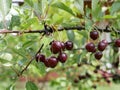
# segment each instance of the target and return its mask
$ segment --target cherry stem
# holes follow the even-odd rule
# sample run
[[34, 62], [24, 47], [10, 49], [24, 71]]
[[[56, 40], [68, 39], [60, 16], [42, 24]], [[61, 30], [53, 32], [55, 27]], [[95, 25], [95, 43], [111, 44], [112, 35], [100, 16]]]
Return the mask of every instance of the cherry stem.
[[24, 69], [22, 70], [18, 76], [21, 76], [26, 69], [27, 71], [27, 69], [32, 62], [35, 58], [38, 53], [40, 53], [40, 52], [42, 49], [44, 45], [43, 43], [37, 52], [28, 63]]

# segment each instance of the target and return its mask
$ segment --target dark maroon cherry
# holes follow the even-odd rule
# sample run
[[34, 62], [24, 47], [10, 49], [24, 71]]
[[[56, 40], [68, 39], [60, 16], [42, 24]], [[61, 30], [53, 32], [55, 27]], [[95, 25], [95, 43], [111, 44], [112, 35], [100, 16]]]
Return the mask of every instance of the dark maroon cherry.
[[117, 39], [115, 42], [115, 46], [120, 47], [120, 39]]
[[62, 45], [61, 47], [61, 42], [57, 41], [53, 41], [51, 44], [51, 49], [50, 47], [51, 53], [52, 51], [55, 55], [56, 54], [61, 51]]
[[67, 59], [67, 54], [65, 53], [59, 53], [58, 58], [58, 59], [61, 63], [65, 63], [65, 62]]
[[96, 85], [92, 85], [92, 88], [96, 89], [98, 87]]
[[62, 42], [61, 43], [62, 50], [65, 50], [65, 44], [66, 43]]
[[48, 65], [52, 68], [53, 68], [57, 65], [58, 61], [56, 57], [52, 56], [49, 58], [48, 59]]
[[43, 54], [39, 54], [38, 60], [42, 62], [46, 61], [45, 60], [45, 55]]
[[90, 42], [91, 43], [87, 43], [85, 47], [88, 52], [95, 52], [96, 50], [95, 51], [95, 47], [94, 43]]
[[37, 53], [36, 58], [37, 63], [39, 61], [44, 62], [45, 60], [45, 55], [43, 54], [38, 54]]
[[79, 80], [86, 79], [86, 76], [84, 75], [80, 75], [78, 76]]
[[102, 52], [96, 52], [94, 55], [96, 59], [100, 60], [101, 59], [103, 55]]
[[78, 83], [79, 81], [76, 77], [74, 80], [74, 83]]
[[69, 41], [65, 42], [65, 48], [68, 50], [72, 50], [73, 48], [73, 42], [72, 41]]
[[105, 79], [107, 83], [111, 83], [110, 79], [109, 78], [105, 78]]
[[80, 67], [83, 65], [79, 63], [78, 62], [77, 66]]
[[108, 41], [104, 39], [105, 40], [100, 41], [106, 44], [106, 47], [108, 45]]
[[100, 51], [104, 51], [107, 45], [105, 44], [107, 43], [105, 43], [101, 41], [101, 42], [98, 43], [98, 50]]
[[91, 31], [90, 34], [91, 39], [95, 40], [99, 37], [99, 33], [98, 32], [94, 30], [95, 31]]
[[44, 63], [46, 67], [50, 67], [48, 63], [48, 58], [46, 58], [44, 62]]
[[97, 71], [96, 69], [92, 72], [97, 73], [98, 73], [98, 69]]
[[93, 48], [95, 49], [91, 52], [95, 53], [96, 52], [96, 48]]

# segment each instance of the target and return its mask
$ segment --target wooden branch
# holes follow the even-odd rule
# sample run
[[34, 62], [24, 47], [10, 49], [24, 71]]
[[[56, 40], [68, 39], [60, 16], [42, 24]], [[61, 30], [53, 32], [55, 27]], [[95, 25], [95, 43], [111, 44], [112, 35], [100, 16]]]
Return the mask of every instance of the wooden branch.
[[[0, 30], [0, 34], [4, 34], [13, 33], [21, 34], [28, 33], [45, 33], [45, 34], [49, 33], [53, 33], [53, 30], [55, 32], [56, 31], [60, 31], [67, 30], [65, 31], [72, 30], [76, 30], [80, 31], [85, 30], [85, 27], [81, 26], [75, 26], [71, 27], [65, 27], [59, 28], [56, 30], [54, 30], [54, 29], [50, 27], [46, 29], [38, 30], [23, 30], [25, 31], [13, 30], [14, 31], [10, 30]], [[105, 29], [101, 29], [96, 27], [95, 29], [96, 29], [101, 32], [108, 32], [108, 33], [112, 31], [116, 32], [116, 33], [120, 34], [120, 30], [114, 30], [113, 28], [111, 29], [107, 27]]]

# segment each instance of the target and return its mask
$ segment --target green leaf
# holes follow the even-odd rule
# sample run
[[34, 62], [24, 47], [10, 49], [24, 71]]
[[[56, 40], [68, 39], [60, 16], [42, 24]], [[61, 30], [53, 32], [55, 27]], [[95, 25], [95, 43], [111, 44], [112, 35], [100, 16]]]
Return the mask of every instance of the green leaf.
[[8, 63], [9, 61], [0, 57], [0, 62], [3, 63]]
[[12, 16], [10, 24], [9, 29], [12, 30], [14, 26], [19, 26], [20, 24], [20, 16], [14, 15], [16, 16]]
[[45, 74], [45, 67], [44, 63], [39, 62], [38, 64], [37, 62], [37, 66], [36, 66], [41, 75]]
[[15, 85], [12, 84], [10, 85], [5, 89], [8, 90], [15, 90]]
[[84, 4], [83, 0], [75, 0], [75, 5], [78, 10], [83, 14], [84, 14]]
[[25, 0], [25, 1], [29, 6], [33, 7], [33, 1], [31, 0]]
[[35, 13], [39, 16], [42, 14], [43, 2], [42, 0], [38, 0], [34, 2], [34, 7]]
[[120, 1], [117, 1], [113, 3], [110, 9], [110, 13], [113, 15], [115, 12], [120, 11]]
[[88, 37], [87, 31], [84, 30], [84, 31], [79, 32], [79, 34], [83, 36], [83, 37], [87, 39]]
[[33, 82], [29, 81], [26, 83], [26, 90], [38, 90], [38, 88]]
[[99, 0], [92, 0], [92, 10], [95, 10], [98, 6], [98, 4]]
[[24, 43], [22, 47], [24, 48], [28, 48], [29, 47], [34, 43], [36, 42], [34, 41], [28, 41]]
[[97, 4], [96, 8], [95, 6], [94, 9], [92, 11], [92, 15], [95, 20], [99, 20], [103, 15], [102, 9], [100, 4]]
[[11, 8], [12, 0], [0, 0], [0, 15], [1, 13], [2, 17], [5, 17], [7, 15]]
[[114, 19], [118, 17], [110, 15], [106, 15], [102, 18], [107, 19]]
[[61, 2], [56, 2], [58, 3], [54, 3], [52, 6], [52, 7], [56, 7], [61, 9], [73, 15], [74, 17], [75, 15], [71, 9], [63, 3]]
[[75, 37], [75, 35], [73, 31], [72, 30], [68, 30], [67, 32], [67, 36], [69, 40], [74, 41]]
[[3, 22], [0, 22], [0, 29], [3, 29], [4, 27]]
[[31, 18], [27, 20], [21, 24], [22, 28], [25, 29], [29, 28], [32, 24], [38, 23], [38, 19], [36, 18]]
[[22, 57], [27, 59], [25, 55], [25, 52], [21, 51], [23, 50], [11, 48], [13, 52], [14, 52]]
[[2, 50], [6, 49], [7, 45], [7, 41], [4, 39], [0, 39], [0, 50]]

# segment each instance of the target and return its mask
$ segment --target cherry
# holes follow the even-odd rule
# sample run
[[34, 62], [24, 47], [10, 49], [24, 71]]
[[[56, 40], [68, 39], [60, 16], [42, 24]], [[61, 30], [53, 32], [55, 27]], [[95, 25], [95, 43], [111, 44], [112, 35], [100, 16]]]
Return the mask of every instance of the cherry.
[[48, 62], [48, 58], [46, 58], [44, 62], [44, 63], [46, 67], [50, 67]]
[[76, 77], [74, 80], [74, 83], [78, 83], [79, 81]]
[[48, 59], [48, 63], [49, 67], [53, 68], [57, 65], [58, 61], [56, 57], [52, 56], [49, 58]]
[[86, 76], [87, 78], [91, 78], [91, 75], [87, 72], [86, 71]]
[[99, 33], [98, 32], [94, 30], [95, 31], [91, 31], [90, 34], [91, 39], [95, 40], [99, 37]]
[[107, 83], [111, 83], [112, 82], [108, 79], [110, 78], [107, 78], [105, 79]]
[[115, 42], [115, 46], [120, 47], [120, 39], [117, 39]]
[[95, 67], [97, 71], [98, 70], [100, 69], [100, 65], [98, 65]]
[[98, 87], [96, 85], [92, 85], [92, 88], [96, 89]]
[[92, 72], [97, 73], [98, 73], [98, 69], [97, 71], [96, 69]]
[[69, 41], [65, 42], [65, 48], [68, 50], [72, 50], [73, 48], [73, 42], [72, 41]]
[[58, 59], [61, 63], [65, 63], [65, 62], [67, 59], [67, 54], [65, 53], [59, 53], [58, 58]]
[[87, 77], [84, 75], [80, 75], [78, 76], [79, 80], [85, 79]]
[[62, 45], [61, 47], [61, 42], [57, 41], [52, 41], [50, 50], [51, 50], [52, 53], [56, 54], [61, 51]]
[[106, 47], [108, 45], [108, 41], [104, 39], [105, 40], [100, 41], [106, 44]]
[[82, 66], [82, 64], [78, 63], [77, 65], [78, 67]]
[[62, 51], [63, 50], [65, 50], [65, 46], [64, 42], [61, 42]]
[[94, 55], [96, 59], [100, 60], [101, 59], [103, 55], [102, 52], [96, 52]]
[[37, 57], [37, 63], [39, 61], [44, 62], [45, 60], [45, 55], [41, 54], [38, 54]]
[[95, 53], [96, 52], [96, 48], [94, 48], [92, 52]]
[[101, 41], [101, 42], [98, 43], [98, 50], [100, 51], [104, 51], [105, 47], [106, 49], [107, 44]]
[[90, 42], [91, 43], [87, 43], [85, 47], [88, 52], [95, 52], [95, 47], [94, 43]]

